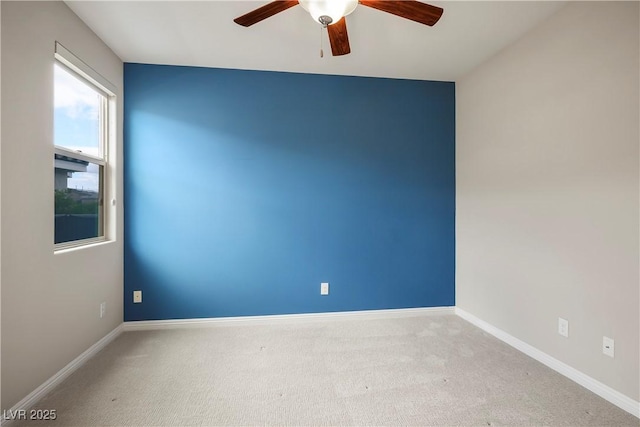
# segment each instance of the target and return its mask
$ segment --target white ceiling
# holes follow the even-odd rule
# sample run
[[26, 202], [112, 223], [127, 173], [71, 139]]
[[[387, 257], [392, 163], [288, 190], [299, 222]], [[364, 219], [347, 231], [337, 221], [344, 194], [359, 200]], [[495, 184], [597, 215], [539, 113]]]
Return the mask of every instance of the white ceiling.
[[352, 53], [341, 57], [332, 57], [326, 31], [322, 33], [325, 55], [320, 59], [320, 28], [299, 5], [247, 28], [234, 24], [233, 19], [267, 3], [260, 1], [66, 1], [70, 8], [125, 62], [200, 66], [222, 68], [263, 70], [447, 81], [455, 81], [557, 11], [565, 2], [543, 1], [532, 2], [434, 1], [429, 3], [444, 8], [444, 14], [435, 26], [429, 27], [360, 5], [346, 18]]

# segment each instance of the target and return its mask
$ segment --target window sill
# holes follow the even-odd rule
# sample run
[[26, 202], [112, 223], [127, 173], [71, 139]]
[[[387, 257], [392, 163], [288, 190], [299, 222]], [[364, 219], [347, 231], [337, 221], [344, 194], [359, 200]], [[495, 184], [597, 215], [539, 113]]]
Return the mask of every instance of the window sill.
[[115, 242], [115, 240], [109, 240], [105, 238], [96, 238], [98, 239], [84, 240], [67, 244], [59, 244], [62, 246], [58, 247], [59, 246], [54, 247], [54, 255], [63, 254], [96, 247], [105, 245], [110, 244]]

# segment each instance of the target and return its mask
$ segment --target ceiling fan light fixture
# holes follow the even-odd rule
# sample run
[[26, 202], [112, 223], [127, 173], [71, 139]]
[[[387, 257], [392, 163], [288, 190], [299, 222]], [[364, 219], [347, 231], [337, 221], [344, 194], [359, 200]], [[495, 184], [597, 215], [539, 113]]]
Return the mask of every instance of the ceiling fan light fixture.
[[332, 24], [338, 22], [343, 17], [348, 15], [353, 12], [358, 4], [358, 0], [299, 0], [299, 4], [309, 13], [315, 22], [318, 22], [325, 26], [328, 24]]

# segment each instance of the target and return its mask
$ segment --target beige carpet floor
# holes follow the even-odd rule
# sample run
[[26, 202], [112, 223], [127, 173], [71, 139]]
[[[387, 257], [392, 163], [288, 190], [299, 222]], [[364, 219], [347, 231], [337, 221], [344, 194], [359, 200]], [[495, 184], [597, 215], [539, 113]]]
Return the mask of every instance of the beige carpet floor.
[[52, 422], [20, 422], [16, 426], [153, 426], [318, 425], [397, 426], [639, 426], [638, 419], [482, 331], [456, 316], [439, 315], [377, 320], [350, 318], [250, 325], [245, 324], [124, 333], [38, 403], [36, 408], [56, 410], [58, 418]]

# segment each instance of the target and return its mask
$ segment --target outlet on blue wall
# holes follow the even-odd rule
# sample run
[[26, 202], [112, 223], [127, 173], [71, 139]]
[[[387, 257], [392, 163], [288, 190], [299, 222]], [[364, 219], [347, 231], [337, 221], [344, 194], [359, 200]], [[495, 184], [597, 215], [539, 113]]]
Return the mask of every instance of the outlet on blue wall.
[[[455, 91], [453, 83], [132, 64], [125, 64], [124, 155], [125, 159], [125, 321], [140, 320], [216, 317], [438, 306], [454, 306], [455, 229]], [[132, 304], [133, 289], [143, 290], [143, 304]], [[330, 282], [331, 295], [320, 296], [320, 282]]]

